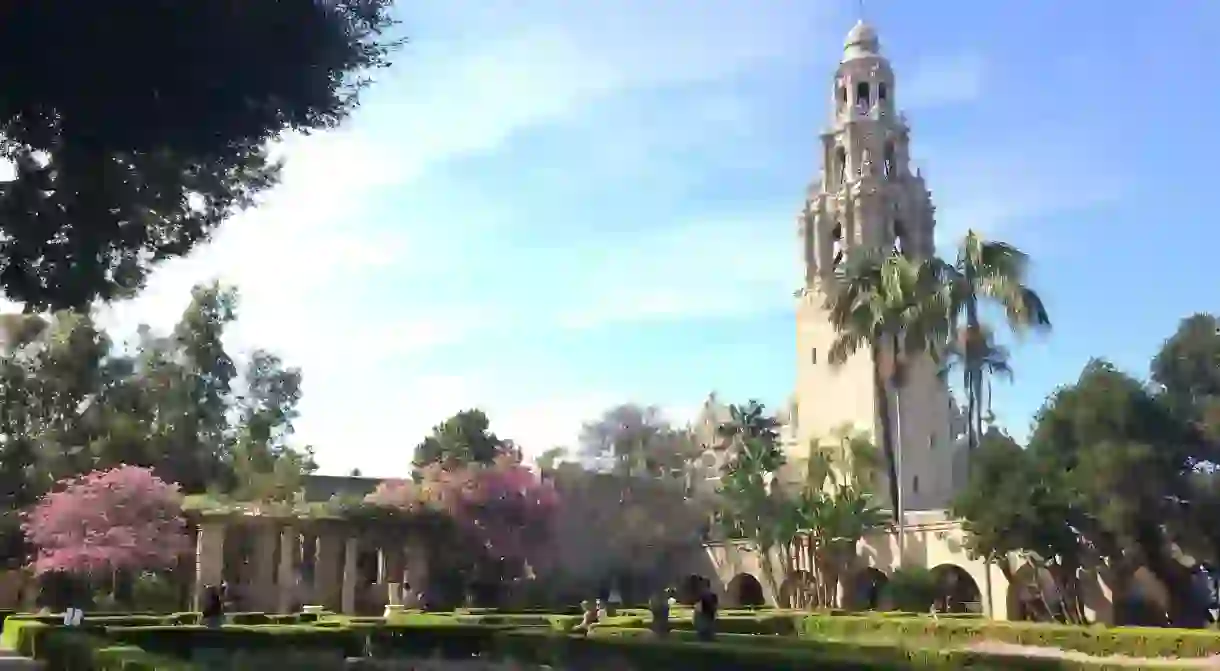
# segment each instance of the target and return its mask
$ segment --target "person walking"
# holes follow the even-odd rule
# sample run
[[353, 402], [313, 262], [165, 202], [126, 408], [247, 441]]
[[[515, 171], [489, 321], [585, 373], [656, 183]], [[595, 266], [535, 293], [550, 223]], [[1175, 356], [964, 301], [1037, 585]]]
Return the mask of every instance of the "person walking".
[[701, 582], [700, 592], [695, 605], [694, 624], [698, 639], [702, 641], [712, 641], [715, 636], [715, 622], [718, 609], [718, 598], [712, 589], [709, 581], [705, 580]]
[[671, 589], [655, 594], [650, 601], [649, 607], [652, 617], [651, 628], [654, 634], [659, 637], [664, 637], [668, 635], [670, 628], [669, 618], [670, 612], [670, 605], [669, 601]]

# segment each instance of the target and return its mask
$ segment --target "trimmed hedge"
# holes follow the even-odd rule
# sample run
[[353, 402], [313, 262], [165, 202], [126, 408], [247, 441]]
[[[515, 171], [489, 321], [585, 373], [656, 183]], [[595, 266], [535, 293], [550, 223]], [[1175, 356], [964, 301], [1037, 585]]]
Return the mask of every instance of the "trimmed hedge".
[[[677, 668], [702, 667], [707, 670], [786, 671], [795, 668], [816, 668], [831, 671], [931, 669], [947, 671], [961, 669], [1015, 669], [1027, 671], [1129, 671], [1134, 667], [1053, 659], [1000, 656], [956, 650], [925, 649], [895, 645], [840, 643], [786, 637], [722, 633], [714, 643], [694, 642], [692, 632], [675, 631], [668, 639], [657, 639], [643, 628], [609, 627], [594, 630], [589, 636], [568, 636], [543, 627], [528, 630], [496, 625], [393, 626], [364, 624], [330, 627], [307, 625], [233, 625], [220, 628], [185, 626], [67, 628], [29, 620], [15, 624], [12, 634], [26, 642], [23, 651], [47, 662], [48, 667], [90, 671], [152, 671], [159, 668], [180, 671], [199, 669], [204, 655], [247, 656], [263, 665], [270, 653], [281, 668], [303, 668], [286, 664], [290, 655], [307, 662], [309, 668], [341, 668], [344, 657], [363, 659], [356, 668], [378, 669], [379, 659], [440, 657], [469, 659], [473, 655], [484, 654], [563, 668], [587, 668], [589, 662], [620, 661], [639, 671], [666, 671]], [[1167, 671], [1182, 671], [1193, 666], [1168, 664], [1157, 667]], [[5, 636], [10, 636], [11, 621], [5, 628]]]
[[[816, 659], [819, 668], [924, 669], [948, 671], [962, 669], [1012, 669], [1022, 671], [1132, 671], [1136, 666], [1110, 663], [984, 653], [969, 651], [911, 647], [890, 644], [816, 640], [744, 634], [717, 634], [716, 644], [751, 650], [782, 650], [794, 659]], [[648, 640], [654, 635], [648, 629], [621, 629], [597, 631], [591, 636], [605, 640]], [[671, 641], [683, 645], [699, 645], [694, 632], [678, 631], [670, 634]], [[1157, 670], [1181, 671], [1199, 668], [1186, 662], [1176, 664], [1171, 660], [1156, 665]]]
[[809, 616], [800, 621], [800, 635], [807, 638], [845, 640], [881, 640], [891, 642], [933, 642], [940, 647], [959, 647], [983, 640], [1077, 651], [1099, 657], [1115, 655], [1150, 658], [1163, 657], [1196, 658], [1220, 654], [1220, 633], [1213, 630], [1194, 630], [1158, 628], [1079, 626], [1044, 623], [979, 620], [854, 616]]
[[[0, 643], [27, 656], [50, 660], [64, 654], [92, 665], [64, 668], [171, 668], [142, 665], [177, 657], [179, 665], [194, 651], [275, 651], [277, 660], [297, 648], [321, 662], [346, 656], [385, 655], [469, 654], [476, 650], [515, 651], [519, 639], [546, 660], [593, 649], [641, 663], [713, 664], [711, 657], [749, 655], [751, 661], [741, 668], [770, 669], [769, 663], [834, 668], [929, 668], [1106, 669], [1110, 666], [1053, 659], [1003, 658], [961, 650], [973, 643], [984, 640], [1073, 650], [1099, 657], [1115, 655], [1152, 658], [1196, 658], [1220, 654], [1220, 631], [1087, 627], [941, 616], [804, 614], [773, 609], [751, 614], [730, 611], [717, 620], [718, 645], [687, 660], [671, 646], [707, 648], [694, 641], [692, 622], [679, 616], [669, 620], [673, 635], [665, 641], [646, 636], [651, 618], [630, 612], [602, 622], [586, 638], [561, 636], [580, 622], [580, 616], [533, 613], [407, 613], [391, 619], [364, 617], [235, 613], [226, 618], [232, 623], [220, 629], [197, 626], [198, 612], [163, 615], [87, 615], [80, 628], [64, 629], [60, 615], [11, 615], [5, 618]], [[117, 658], [130, 666], [110, 666]]]

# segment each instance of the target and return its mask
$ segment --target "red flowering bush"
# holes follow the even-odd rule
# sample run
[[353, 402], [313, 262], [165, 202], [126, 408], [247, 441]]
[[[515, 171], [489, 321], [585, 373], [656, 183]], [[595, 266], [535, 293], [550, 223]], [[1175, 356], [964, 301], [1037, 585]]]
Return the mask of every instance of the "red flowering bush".
[[181, 498], [177, 485], [166, 483], [155, 476], [150, 469], [126, 465], [105, 471], [98, 471], [60, 483], [60, 488], [44, 496], [26, 516], [21, 527], [29, 542], [37, 548], [33, 563], [34, 573], [61, 572], [75, 574], [92, 574], [102, 572], [170, 568], [190, 549], [190, 542], [181, 513]]
[[486, 550], [491, 558], [528, 562], [535, 565], [543, 559], [559, 503], [559, 497], [551, 483], [542, 479], [513, 455], [505, 455], [489, 465], [472, 464], [450, 469], [435, 463], [422, 469], [420, 482], [401, 480], [383, 482], [366, 500], [370, 503], [409, 510], [427, 507], [444, 512], [478, 545]]

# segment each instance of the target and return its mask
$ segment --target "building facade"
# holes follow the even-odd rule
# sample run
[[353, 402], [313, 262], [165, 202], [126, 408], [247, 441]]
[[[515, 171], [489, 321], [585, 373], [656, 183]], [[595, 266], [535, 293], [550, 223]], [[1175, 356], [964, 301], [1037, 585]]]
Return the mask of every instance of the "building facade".
[[[798, 460], [811, 446], [846, 426], [872, 434], [878, 444], [883, 431], [877, 397], [886, 391], [875, 384], [874, 368], [881, 364], [866, 347], [838, 366], [829, 361], [828, 353], [837, 335], [825, 307], [827, 285], [853, 249], [896, 250], [917, 258], [935, 254], [935, 210], [923, 176], [910, 165], [911, 131], [898, 106], [901, 90], [889, 61], [882, 54], [877, 33], [861, 21], [847, 35], [841, 60], [829, 88], [829, 128], [820, 135], [821, 173], [809, 187], [797, 221], [804, 272], [804, 285], [796, 292], [797, 370], [794, 402], [790, 413]], [[903, 510], [945, 509], [961, 483], [964, 469], [958, 468], [964, 448], [950, 421], [956, 413], [946, 385], [931, 358], [921, 357], [908, 362], [905, 384], [890, 395], [891, 434], [895, 439]], [[882, 359], [892, 356], [892, 351], [878, 352]]]
[[[856, 608], [874, 608], [877, 590], [899, 566], [924, 566], [960, 588], [971, 607], [999, 620], [1019, 616], [1021, 596], [1017, 585], [1010, 585], [1000, 567], [970, 556], [961, 524], [946, 511], [967, 477], [963, 418], [935, 364], [928, 356], [907, 361], [905, 384], [898, 390], [880, 389], [874, 371], [885, 369], [893, 352], [882, 349], [876, 356], [866, 346], [843, 362], [830, 363], [828, 354], [838, 335], [825, 308], [829, 284], [852, 250], [898, 251], [918, 259], [935, 253], [935, 209], [923, 175], [911, 164], [911, 130], [899, 107], [901, 88], [874, 29], [861, 20], [848, 33], [839, 64], [828, 88], [829, 126], [820, 136], [821, 171], [808, 188], [796, 224], [805, 277], [796, 293], [796, 389], [779, 416], [793, 479], [811, 453], [848, 431], [867, 433], [880, 445], [883, 428], [878, 394], [889, 393], [891, 435], [895, 435], [901, 509], [905, 512], [901, 529], [874, 533], [860, 542], [856, 564], [838, 587], [843, 605]], [[743, 594], [752, 594], [767, 602], [784, 604], [791, 583], [817, 579], [812, 566], [787, 575], [776, 557], [763, 557], [744, 541], [709, 543], [706, 551], [728, 603], [744, 602]], [[1109, 590], [1094, 577], [1084, 579], [1086, 611], [1099, 622], [1112, 620]], [[706, 431], [728, 415], [713, 396], [695, 423]], [[888, 500], [888, 482], [878, 482], [874, 489]], [[766, 577], [781, 578], [777, 584], [768, 584]]]

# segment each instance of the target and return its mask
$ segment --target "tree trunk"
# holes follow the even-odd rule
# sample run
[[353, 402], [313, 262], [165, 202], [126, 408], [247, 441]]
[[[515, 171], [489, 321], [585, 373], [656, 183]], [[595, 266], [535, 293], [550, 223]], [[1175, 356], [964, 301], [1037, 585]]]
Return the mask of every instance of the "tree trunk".
[[1169, 602], [1166, 609], [1166, 614], [1172, 626], [1186, 628], [1204, 628], [1208, 623], [1207, 605], [1198, 598], [1195, 588], [1195, 582], [1189, 570], [1171, 555], [1168, 538], [1151, 524], [1146, 524], [1137, 534], [1137, 540], [1144, 556], [1147, 567], [1162, 583], [1166, 589]]
[[886, 465], [889, 484], [889, 493], [893, 519], [895, 523], [899, 523], [899, 486], [896, 457], [893, 436], [891, 426], [889, 393], [881, 367], [881, 347], [875, 343], [872, 348], [873, 362], [873, 375], [874, 393], [877, 406], [877, 416], [881, 423], [881, 432], [880, 439], [882, 450], [886, 460]]
[[904, 476], [901, 393], [905, 385], [905, 369], [899, 358], [901, 343], [898, 336], [894, 335], [891, 342], [892, 352], [892, 362], [889, 378], [893, 393], [893, 431], [892, 441], [895, 458], [895, 478], [898, 486], [894, 488], [899, 557], [899, 565], [902, 565], [905, 552], [905, 507], [903, 481]]

